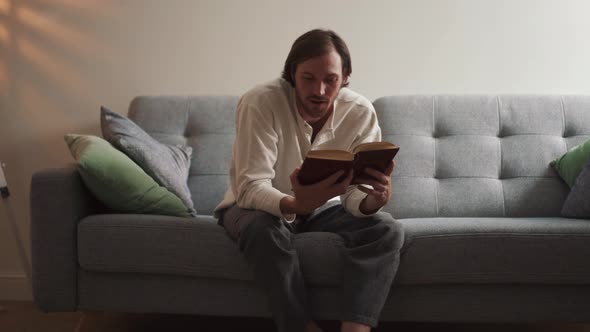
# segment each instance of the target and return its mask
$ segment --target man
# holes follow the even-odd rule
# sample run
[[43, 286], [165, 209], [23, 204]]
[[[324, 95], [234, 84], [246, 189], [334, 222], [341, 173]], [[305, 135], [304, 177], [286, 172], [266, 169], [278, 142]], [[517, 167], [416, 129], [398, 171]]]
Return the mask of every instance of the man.
[[[237, 243], [246, 260], [252, 267], [256, 281], [268, 296], [271, 310], [279, 331], [321, 331], [313, 320], [309, 311], [306, 289], [293, 243], [294, 234], [309, 231], [332, 232], [341, 236], [344, 243], [343, 255], [344, 264], [340, 314], [342, 331], [368, 331], [376, 325], [399, 263], [399, 252], [403, 239], [401, 227], [390, 215], [379, 211], [391, 197], [390, 176], [394, 167], [393, 160], [384, 173], [371, 169], [366, 170], [362, 183], [372, 187], [350, 185], [352, 174], [337, 173], [316, 184], [304, 186], [297, 181], [299, 167], [308, 151], [318, 149], [340, 149], [349, 150], [361, 143], [381, 140], [381, 133], [373, 107], [369, 100], [346, 88], [351, 72], [350, 54], [344, 41], [332, 31], [312, 30], [302, 35], [295, 41], [287, 58], [281, 78], [254, 88], [241, 97], [236, 112], [236, 134], [230, 171], [230, 186], [223, 200], [216, 209], [220, 223]], [[345, 181], [339, 180], [345, 174]]]

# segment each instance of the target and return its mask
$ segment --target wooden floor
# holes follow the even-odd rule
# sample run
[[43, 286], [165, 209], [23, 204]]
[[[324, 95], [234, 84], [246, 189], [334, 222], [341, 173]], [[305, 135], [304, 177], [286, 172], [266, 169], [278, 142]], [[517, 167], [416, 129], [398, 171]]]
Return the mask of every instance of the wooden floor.
[[[238, 331], [275, 331], [274, 324], [270, 319], [205, 317], [180, 315], [163, 315], [129, 314], [97, 312], [55, 313], [43, 313], [36, 309], [31, 302], [0, 301], [0, 332], [137, 332], [166, 331], [164, 332], [197, 331], [233, 332]], [[447, 331], [468, 332], [490, 332], [494, 331], [513, 332], [590, 332], [590, 324], [585, 325], [579, 324], [462, 324], [410, 323], [388, 323], [381, 323], [379, 327], [372, 331], [421, 332]], [[319, 323], [327, 332], [338, 331], [338, 322], [324, 321]]]

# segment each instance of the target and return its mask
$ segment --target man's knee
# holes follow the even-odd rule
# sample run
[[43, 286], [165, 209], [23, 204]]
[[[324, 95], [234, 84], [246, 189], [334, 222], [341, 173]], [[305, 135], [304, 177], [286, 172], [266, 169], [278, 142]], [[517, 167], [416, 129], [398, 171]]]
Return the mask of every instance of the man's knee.
[[281, 225], [281, 220], [277, 217], [264, 211], [260, 211], [256, 210], [251, 212], [248, 217], [251, 221], [244, 227], [243, 232], [245, 234], [255, 234], [264, 233], [278, 229]]
[[403, 229], [402, 224], [394, 219], [389, 213], [383, 212], [379, 212], [371, 217], [375, 223], [375, 227], [377, 231], [381, 236], [382, 241], [391, 245], [392, 250], [398, 250], [402, 247], [404, 240], [404, 233]]
[[239, 241], [240, 248], [243, 250], [248, 246], [253, 245], [269, 248], [279, 244], [284, 246], [286, 242], [290, 241], [290, 232], [282, 223], [281, 219], [264, 211], [253, 211], [249, 217], [252, 219], [244, 228], [241, 233]]

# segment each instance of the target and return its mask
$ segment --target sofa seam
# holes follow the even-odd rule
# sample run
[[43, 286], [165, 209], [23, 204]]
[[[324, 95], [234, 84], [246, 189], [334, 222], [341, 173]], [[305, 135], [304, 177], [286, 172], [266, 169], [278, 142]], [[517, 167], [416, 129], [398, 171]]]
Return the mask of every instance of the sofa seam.
[[[178, 265], [122, 265], [120, 264], [116, 266], [109, 264], [85, 263], [82, 267], [90, 272], [95, 270], [103, 272], [120, 272], [121, 269], [125, 269], [132, 273], [148, 273], [171, 274], [177, 274], [191, 276], [204, 276], [198, 273], [205, 274], [204, 277], [217, 276], [220, 267], [210, 270], [205, 270], [201, 271], [194, 269], [178, 268]], [[237, 280], [252, 281], [252, 278], [249, 279], [241, 278], [241, 274], [231, 273], [224, 276], [230, 280], [236, 279]], [[156, 268], [160, 271], [151, 271], [150, 268]], [[170, 268], [168, 267], [174, 266], [174, 268]]]
[[[160, 274], [199, 277], [204, 277], [208, 278], [213, 277], [225, 280], [235, 280], [251, 282], [254, 281], [254, 277], [243, 277], [243, 275], [240, 271], [239, 274], [233, 273], [227, 273], [223, 275], [219, 276], [219, 270], [217, 267], [213, 270], [209, 270], [199, 271], [195, 269], [165, 269], [162, 271], [151, 271], [144, 267], [165, 267], [167, 266], [149, 265], [121, 265], [115, 266], [107, 264], [89, 263], [80, 266], [87, 271], [103, 272], [112, 273], [119, 273], [121, 269], [126, 268], [130, 270], [124, 273], [156, 273]], [[330, 285], [331, 278], [337, 275], [323, 274], [321, 275], [313, 274], [312, 281], [312, 284], [321, 285]], [[303, 271], [303, 276], [310, 276], [312, 275]], [[172, 266], [179, 266], [177, 265], [169, 265]]]
[[564, 105], [563, 96], [560, 96], [560, 103], [561, 107], [562, 121], [563, 126], [562, 127], [562, 137], [565, 138], [566, 130], [566, 122], [565, 109]]
[[516, 179], [521, 178], [543, 178], [550, 179], [559, 178], [559, 176], [558, 175], [552, 176], [520, 176], [500, 178], [493, 177], [479, 176], [452, 176], [441, 178], [437, 178], [426, 176], [417, 176], [401, 175], [397, 175], [393, 177], [396, 178], [420, 178], [440, 180], [443, 179], [457, 179], [461, 178], [470, 179], [495, 179], [500, 181]]
[[185, 137], [185, 141], [188, 136], [188, 131], [190, 114], [192, 106], [192, 102], [193, 102], [192, 98], [190, 96], [186, 98], [188, 99], [188, 103], [187, 111], [185, 117], [185, 121], [183, 135]]
[[[499, 169], [498, 179], [503, 179], [502, 165], [503, 165], [502, 141], [502, 128], [501, 117], [500, 96], [497, 95], [496, 98], [497, 105], [498, 127], [498, 132], [497, 136], [499, 140]], [[502, 193], [502, 215], [506, 217], [506, 199], [504, 183], [501, 181]]]
[[[121, 224], [115, 225], [103, 225], [88, 224], [83, 226], [84, 229], [93, 228], [91, 229], [99, 230], [109, 228], [118, 229], [122, 228], [126, 228], [131, 230], [140, 229], [151, 229], [174, 230], [180, 229], [187, 230], [192, 230], [200, 232], [198, 233], [220, 234], [216, 232], [207, 232], [202, 229], [196, 229], [193, 227], [182, 226], [148, 225]], [[336, 240], [332, 240], [322, 239], [313, 244], [313, 247], [329, 248], [335, 245], [340, 246], [342, 245], [342, 241]], [[297, 238], [294, 240], [298, 241], [302, 238]], [[85, 230], [79, 230], [83, 232]]]
[[[102, 224], [100, 225], [86, 224], [81, 228], [92, 228], [96, 229], [111, 228], [129, 228], [136, 229], [134, 228], [157, 229], [170, 229], [174, 230], [176, 229], [193, 230], [198, 231], [201, 233], [216, 233], [214, 232], [207, 232], [202, 229], [196, 229], [193, 227], [182, 226], [178, 225], [172, 226], [168, 226], [160, 225], [162, 226], [150, 225], [128, 224], [124, 225], [118, 224], [120, 225], [106, 225]], [[223, 234], [221, 230], [220, 229], [220, 234]]]
[[[534, 273], [534, 275], [539, 275], [558, 276], [565, 275], [576, 276], [580, 274], [587, 274], [590, 272], [581, 270], [580, 272], [557, 272], [551, 273], [553, 272], [548, 272]], [[468, 274], [471, 276], [489, 276], [489, 274], [504, 275], [528, 275], [526, 274], [510, 272], [504, 272], [498, 271], [496, 272], [471, 273]], [[465, 274], [439, 272], [433, 276], [465, 276]]]
[[471, 238], [475, 236], [481, 238], [487, 237], [488, 238], [504, 238], [508, 237], [517, 238], [538, 238], [542, 237], [547, 238], [547, 237], [562, 238], [566, 237], [570, 239], [574, 237], [586, 238], [590, 237], [590, 234], [568, 233], [523, 233], [513, 232], [509, 233], [501, 232], [475, 232], [473, 233], [456, 233], [438, 234], [426, 235], [410, 236], [414, 239], [424, 239], [447, 238], [459, 238], [463, 237], [467, 238]]
[[435, 185], [435, 215], [439, 215], [439, 186], [437, 166], [437, 151], [438, 139], [436, 135], [435, 110], [436, 96], [432, 96], [432, 121], [433, 125], [432, 132], [432, 136], [434, 139], [434, 143], [433, 147], [434, 157], [433, 163], [434, 171], [434, 179], [436, 180]]
[[199, 265], [196, 268], [192, 265], [168, 264], [152, 264], [154, 263], [140, 265], [134, 264], [116, 264], [94, 263], [84, 263], [81, 267], [93, 267], [97, 268], [99, 267], [103, 268], [108, 267], [114, 271], [116, 271], [124, 267], [129, 268], [135, 268], [138, 270], [143, 270], [140, 272], [146, 272], [144, 268], [160, 268], [164, 270], [173, 271], [173, 270], [177, 271], [192, 272], [196, 271], [209, 272], [216, 272], [220, 268], [225, 267], [222, 264], [218, 265]]
[[160, 131], [153, 130], [149, 130], [149, 134], [152, 135], [173, 136], [179, 136], [187, 138], [190, 137], [207, 135], [228, 136], [234, 136], [234, 133], [230, 132], [217, 132], [201, 131], [196, 135], [187, 136], [183, 133], [184, 134], [171, 133]]
[[[542, 136], [555, 137], [559, 137], [563, 138], [563, 135], [548, 134], [540, 133], [520, 133], [518, 134], [508, 135], [499, 137], [498, 135], [491, 135], [469, 134], [452, 134], [441, 136], [442, 137], [470, 136], [482, 137], [497, 138], [507, 138], [519, 136]], [[416, 137], [437, 138], [431, 135], [406, 134], [387, 133], [382, 133], [383, 136], [407, 136]], [[587, 136], [587, 134], [582, 134], [578, 135], [567, 136], [569, 137], [580, 136]]]

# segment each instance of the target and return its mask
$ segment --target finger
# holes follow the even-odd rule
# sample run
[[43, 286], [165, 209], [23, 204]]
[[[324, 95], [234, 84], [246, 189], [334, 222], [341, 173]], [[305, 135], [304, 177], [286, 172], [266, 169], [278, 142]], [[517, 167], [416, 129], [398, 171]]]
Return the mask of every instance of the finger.
[[291, 183], [293, 185], [299, 185], [298, 175], [300, 170], [300, 167], [296, 167], [292, 173], [291, 173], [289, 177], [290, 177]]
[[354, 173], [352, 170], [349, 170], [346, 176], [342, 182], [342, 184], [345, 188], [349, 186], [351, 181], [352, 181]]
[[392, 174], [395, 167], [395, 161], [393, 160], [392, 159], [390, 163], [384, 172], [385, 175], [389, 177]]
[[370, 185], [376, 191], [381, 192], [385, 191], [388, 187], [388, 183], [382, 183], [372, 178], [364, 177], [356, 179], [360, 185], [361, 184]]
[[376, 180], [385, 185], [388, 183], [388, 179], [389, 177], [383, 173], [380, 172], [380, 171], [370, 168], [366, 168], [365, 170], [365, 174], [369, 175]]
[[358, 185], [357, 188], [364, 193], [368, 194], [369, 195], [373, 195], [375, 194], [374, 190], [361, 185]]
[[331, 175], [327, 178], [321, 181], [320, 183], [330, 185], [330, 186], [336, 183], [339, 178], [343, 175], [344, 175], [344, 170], [339, 170]]
[[337, 195], [340, 195], [345, 193], [351, 182], [353, 178], [353, 174], [354, 174], [352, 170], [350, 170], [344, 179], [340, 182], [334, 184], [334, 189]]

